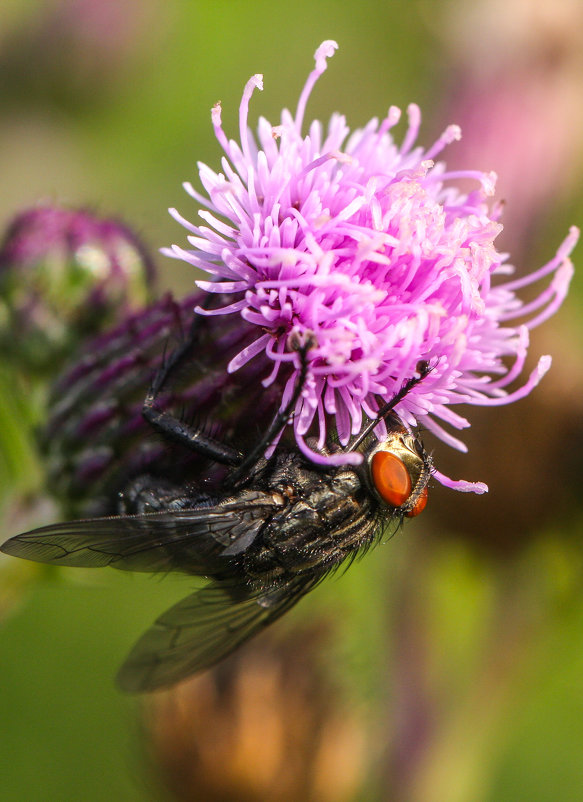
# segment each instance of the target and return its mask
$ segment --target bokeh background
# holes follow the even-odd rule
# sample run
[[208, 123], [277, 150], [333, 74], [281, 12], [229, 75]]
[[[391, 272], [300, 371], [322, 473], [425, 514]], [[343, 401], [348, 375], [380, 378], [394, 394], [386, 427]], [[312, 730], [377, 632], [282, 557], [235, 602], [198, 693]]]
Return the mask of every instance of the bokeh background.
[[[442, 472], [490, 484], [488, 497], [464, 496], [435, 487], [426, 514], [342, 575], [324, 584], [269, 636], [228, 664], [172, 693], [134, 700], [118, 694], [111, 678], [133, 640], [164, 608], [185, 593], [184, 581], [84, 571], [49, 571], [0, 556], [0, 795], [5, 802], [28, 800], [282, 800], [426, 802], [578, 802], [583, 796], [583, 552], [582, 542], [583, 412], [582, 331], [583, 279], [579, 270], [565, 307], [533, 337], [532, 354], [552, 353], [553, 369], [532, 397], [512, 407], [470, 411], [469, 455], [451, 455], [443, 444], [428, 443]], [[307, 117], [324, 119], [338, 109], [355, 128], [394, 105], [417, 101], [425, 112], [421, 140], [428, 146], [449, 121], [462, 124], [465, 139], [445, 152], [449, 163], [499, 172], [499, 195], [507, 202], [500, 247], [509, 250], [519, 271], [531, 270], [551, 258], [570, 225], [583, 220], [583, 8], [578, 0], [446, 0], [275, 3], [262, 0], [3, 0], [0, 24], [0, 223], [3, 229], [17, 211], [41, 202], [93, 207], [101, 215], [122, 216], [153, 250], [184, 238], [165, 210], [174, 205], [188, 217], [194, 210], [180, 183], [196, 179], [196, 161], [217, 165], [219, 153], [210, 122], [210, 108], [221, 99], [225, 130], [236, 135], [239, 99], [247, 77], [262, 71], [265, 90], [252, 98], [252, 121], [261, 113], [276, 123], [282, 106], [294, 107], [320, 41], [332, 38], [341, 46], [311, 98]], [[42, 472], [30, 428], [30, 390], [4, 354], [0, 368], [0, 475], [2, 538], [58, 517], [58, 508], [42, 494]], [[159, 258], [159, 288], [184, 293], [193, 286], [188, 266]]]

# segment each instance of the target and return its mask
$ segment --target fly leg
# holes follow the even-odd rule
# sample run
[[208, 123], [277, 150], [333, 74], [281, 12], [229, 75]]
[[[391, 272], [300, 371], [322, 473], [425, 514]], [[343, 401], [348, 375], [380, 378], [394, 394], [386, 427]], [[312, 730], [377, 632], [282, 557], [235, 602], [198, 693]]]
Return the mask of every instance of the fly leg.
[[314, 345], [313, 335], [308, 335], [303, 342], [292, 341], [291, 346], [299, 355], [300, 363], [299, 374], [291, 397], [285, 407], [277, 412], [271, 424], [258, 442], [245, 456], [239, 465], [229, 474], [227, 481], [229, 486], [236, 486], [246, 475], [248, 471], [260, 458], [286, 425], [293, 413], [298, 400], [304, 388], [308, 371], [308, 361], [307, 356], [309, 351]]
[[175, 349], [156, 373], [143, 403], [142, 414], [146, 421], [166, 438], [188, 449], [222, 464], [234, 466], [242, 463], [243, 455], [235, 449], [207, 435], [200, 429], [190, 425], [171, 413], [162, 409], [157, 400], [172, 376], [182, 365], [187, 364], [197, 343], [198, 332], [201, 322], [201, 316], [195, 315], [184, 342]]

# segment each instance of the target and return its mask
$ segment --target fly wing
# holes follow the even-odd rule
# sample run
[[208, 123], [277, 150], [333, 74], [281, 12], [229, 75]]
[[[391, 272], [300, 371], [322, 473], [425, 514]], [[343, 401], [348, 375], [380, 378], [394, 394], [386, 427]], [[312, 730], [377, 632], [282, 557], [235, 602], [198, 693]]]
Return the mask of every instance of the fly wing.
[[209, 668], [282, 615], [315, 586], [321, 577], [295, 577], [264, 592], [245, 593], [221, 582], [214, 582], [200, 589], [179, 602], [160, 616], [151, 628], [138, 640], [118, 674], [117, 681], [122, 690], [133, 693], [150, 691], [172, 685], [199, 671]]
[[208, 574], [224, 568], [228, 558], [244, 550], [254, 539], [274, 506], [273, 499], [262, 500], [257, 493], [255, 499], [233, 499], [214, 506], [207, 506], [196, 509], [164, 511], [131, 516], [118, 516], [82, 520], [51, 525], [16, 536], [4, 543], [0, 548], [6, 554], [39, 562], [76, 567], [96, 567], [111, 566], [119, 569], [139, 571], [179, 571], [191, 574]]

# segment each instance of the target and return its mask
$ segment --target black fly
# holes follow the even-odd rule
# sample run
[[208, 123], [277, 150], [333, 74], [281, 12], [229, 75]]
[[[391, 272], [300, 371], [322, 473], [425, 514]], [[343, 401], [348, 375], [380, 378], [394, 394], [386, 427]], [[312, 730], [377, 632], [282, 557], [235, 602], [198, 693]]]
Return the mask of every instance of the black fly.
[[[187, 358], [196, 336], [196, 327], [158, 373], [144, 403], [143, 417], [160, 433], [213, 463], [228, 467], [222, 491], [209, 494], [188, 486], [163, 484], [147, 476], [137, 477], [123, 492], [123, 515], [88, 519], [47, 526], [9, 539], [0, 549], [6, 554], [56, 565], [83, 567], [111, 566], [119, 569], [150, 572], [173, 571], [209, 578], [210, 582], [167, 610], [137, 642], [117, 676], [122, 690], [140, 692], [168, 686], [214, 664], [291, 608], [329, 572], [373, 543], [386, 526], [423, 511], [432, 464], [420, 441], [403, 424], [392, 410], [430, 370], [428, 363], [419, 363], [417, 372], [344, 449], [330, 443], [326, 450], [363, 453], [361, 466], [322, 467], [308, 461], [295, 448], [280, 444], [270, 459], [264, 457], [265, 450], [285, 426], [302, 391], [308, 368], [309, 342], [297, 346], [301, 369], [295, 392], [286, 409], [277, 414], [263, 436], [245, 455], [230, 445], [213, 438], [200, 427], [190, 426], [157, 406], [157, 398], [173, 371]], [[388, 436], [380, 442], [373, 432], [381, 418], [385, 421]]]

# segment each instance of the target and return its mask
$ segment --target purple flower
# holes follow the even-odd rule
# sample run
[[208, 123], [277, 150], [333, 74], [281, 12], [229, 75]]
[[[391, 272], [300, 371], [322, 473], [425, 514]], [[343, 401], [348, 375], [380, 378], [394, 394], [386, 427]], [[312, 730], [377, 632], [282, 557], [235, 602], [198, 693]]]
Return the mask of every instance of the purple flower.
[[[199, 163], [199, 174], [206, 196], [185, 184], [186, 191], [205, 208], [198, 213], [206, 225], [194, 226], [172, 209], [171, 214], [190, 231], [190, 250], [174, 246], [164, 252], [204, 270], [213, 280], [196, 282], [206, 292], [234, 293], [234, 302], [210, 312], [197, 307], [198, 314], [236, 314], [257, 327], [257, 338], [229, 362], [231, 373], [264, 351], [273, 367], [263, 380], [265, 387], [276, 381], [283, 366], [294, 366], [283, 382], [282, 408], [291, 396], [298, 377], [299, 359], [289, 340], [308, 336], [316, 344], [309, 352], [309, 377], [295, 410], [292, 423], [299, 448], [316, 463], [336, 463], [360, 460], [359, 454], [325, 455], [317, 452], [332, 434], [344, 445], [406, 381], [416, 374], [420, 360], [428, 361], [433, 368], [395, 408], [408, 427], [421, 424], [449, 445], [464, 452], [466, 446], [442, 426], [461, 429], [471, 424], [451, 408], [453, 404], [498, 405], [518, 400], [530, 392], [550, 366], [550, 356], [541, 357], [534, 371], [516, 390], [507, 389], [523, 372], [531, 329], [551, 316], [564, 300], [573, 271], [569, 257], [579, 233], [572, 229], [551, 261], [526, 277], [508, 280], [513, 269], [493, 244], [500, 231], [500, 205], [491, 207], [486, 199], [494, 193], [496, 175], [473, 171], [450, 171], [434, 158], [461, 135], [458, 126], [449, 126], [438, 140], [426, 150], [416, 145], [421, 113], [415, 104], [408, 107], [408, 129], [400, 146], [389, 133], [399, 120], [400, 110], [392, 106], [381, 123], [376, 119], [351, 134], [343, 115], [333, 114], [326, 133], [318, 120], [311, 123], [307, 135], [302, 135], [304, 112], [311, 90], [338, 45], [326, 40], [315, 53], [316, 66], [305, 84], [294, 116], [285, 109], [278, 127], [261, 118], [256, 139], [247, 126], [248, 108], [253, 89], [262, 87], [262, 77], [255, 74], [245, 86], [240, 111], [240, 145], [227, 138], [221, 126], [220, 104], [211, 112], [215, 133], [224, 153], [221, 174]], [[485, 484], [454, 481], [435, 471], [436, 478], [446, 486], [465, 491], [485, 492]], [[515, 292], [542, 279], [548, 279], [535, 299], [525, 304]], [[472, 179], [477, 187], [467, 195], [454, 186], [457, 179]], [[308, 434], [316, 436], [316, 450], [305, 441]], [[382, 422], [376, 432], [385, 434]]]

